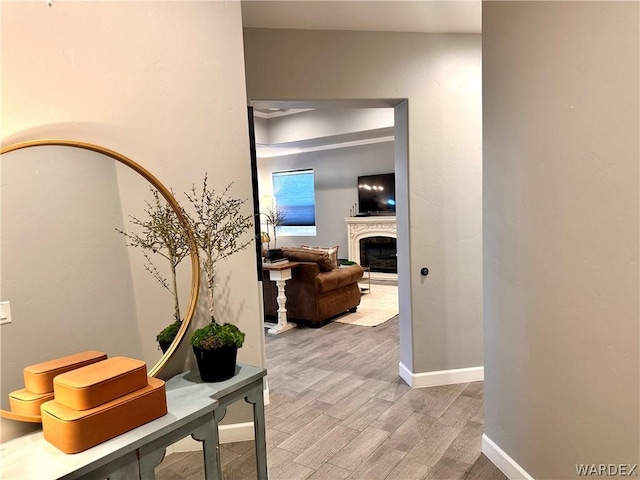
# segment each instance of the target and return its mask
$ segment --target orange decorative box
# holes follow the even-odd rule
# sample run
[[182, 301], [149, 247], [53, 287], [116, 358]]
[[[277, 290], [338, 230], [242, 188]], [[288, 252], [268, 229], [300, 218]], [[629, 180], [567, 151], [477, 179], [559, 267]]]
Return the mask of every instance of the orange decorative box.
[[143, 388], [147, 385], [147, 371], [145, 362], [125, 357], [114, 357], [95, 363], [58, 375], [53, 381], [54, 386], [55, 402], [75, 410], [85, 410], [93, 408]]
[[26, 389], [22, 389], [9, 393], [10, 408], [13, 413], [28, 415], [33, 415], [40, 416], [40, 408], [43, 403], [53, 399], [53, 393], [35, 394]]
[[55, 400], [44, 403], [41, 408], [42, 416], [42, 423], [44, 438], [65, 453], [78, 453], [115, 437], [166, 414], [167, 410], [165, 386], [163, 381], [149, 376], [147, 386], [141, 389], [95, 408], [81, 411], [74, 410], [60, 404]]
[[107, 359], [106, 353], [95, 351], [87, 351], [80, 353], [71, 355], [26, 367], [23, 372], [24, 378], [25, 388], [31, 392], [41, 394], [53, 392], [53, 381], [54, 377], [62, 373], [90, 364]]

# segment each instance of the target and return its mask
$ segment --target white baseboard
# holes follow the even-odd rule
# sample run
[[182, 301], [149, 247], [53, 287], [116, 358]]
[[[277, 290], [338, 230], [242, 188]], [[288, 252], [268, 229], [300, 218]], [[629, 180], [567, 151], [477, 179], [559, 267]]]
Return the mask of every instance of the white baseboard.
[[[220, 444], [252, 440], [254, 439], [254, 429], [253, 422], [245, 422], [241, 423], [226, 425], [219, 425]], [[189, 436], [184, 438], [166, 448], [165, 456], [175, 452], [201, 451], [203, 445]]]
[[244, 423], [239, 423], [227, 425], [219, 425], [220, 443], [228, 443], [246, 441], [254, 439], [254, 426], [253, 422], [242, 422]]
[[400, 361], [399, 368], [399, 373], [402, 379], [410, 386], [414, 388], [420, 388], [480, 381], [484, 380], [484, 366], [463, 368], [459, 369], [419, 373], [413, 373], [405, 366]]
[[490, 460], [511, 480], [534, 480], [532, 476], [530, 475], [493, 441], [485, 433], [482, 437], [482, 451], [486, 456]]

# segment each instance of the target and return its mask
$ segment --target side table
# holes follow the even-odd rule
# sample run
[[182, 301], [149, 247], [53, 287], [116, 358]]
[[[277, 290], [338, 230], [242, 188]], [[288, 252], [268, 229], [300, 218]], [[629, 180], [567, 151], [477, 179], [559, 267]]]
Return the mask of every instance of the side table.
[[292, 278], [292, 270], [302, 264], [298, 262], [288, 262], [277, 263], [271, 264], [267, 263], [263, 263], [263, 269], [269, 271], [270, 279], [275, 281], [277, 286], [278, 292], [277, 300], [278, 306], [278, 320], [277, 325], [269, 329], [267, 333], [274, 334], [279, 334], [288, 331], [296, 326], [287, 322], [286, 297], [286, 281]]
[[[360, 292], [364, 294], [365, 293], [370, 293], [371, 289], [371, 267], [369, 266], [362, 266], [363, 269], [367, 276], [366, 275], [367, 286], [365, 287], [360, 286]], [[364, 274], [363, 277], [360, 281], [362, 283], [365, 279]]]

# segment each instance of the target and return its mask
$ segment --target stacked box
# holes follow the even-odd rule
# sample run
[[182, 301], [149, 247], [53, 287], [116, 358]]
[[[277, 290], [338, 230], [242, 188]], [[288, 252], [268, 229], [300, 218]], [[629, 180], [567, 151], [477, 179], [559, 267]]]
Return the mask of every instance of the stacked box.
[[115, 357], [59, 375], [54, 379], [54, 400], [43, 403], [41, 407], [44, 438], [65, 453], [78, 453], [164, 415], [167, 413], [166, 396], [163, 380], [147, 377], [146, 364], [141, 361], [123, 357]]
[[125, 357], [115, 357], [59, 375], [54, 380], [54, 387], [55, 401], [74, 410], [87, 410], [109, 402], [147, 386], [147, 371], [145, 362]]
[[53, 400], [45, 403], [41, 406], [44, 438], [65, 453], [78, 453], [167, 414], [166, 397], [163, 381], [149, 376], [147, 386], [134, 392], [118, 398], [100, 406], [86, 410], [74, 410]]
[[53, 392], [53, 379], [59, 374], [94, 363], [105, 360], [107, 357], [106, 353], [95, 351], [87, 351], [81, 353], [75, 354], [41, 363], [27, 367], [23, 370], [24, 378], [25, 388], [34, 393], [41, 394]]
[[12, 412], [21, 415], [40, 416], [40, 408], [43, 403], [54, 398], [54, 392], [53, 381], [56, 376], [65, 372], [81, 367], [105, 360], [108, 356], [104, 353], [96, 351], [83, 352], [47, 361], [24, 368], [23, 373], [25, 388], [9, 393], [10, 408]]
[[78, 453], [160, 417], [167, 413], [165, 385], [162, 380], [148, 377], [145, 362], [125, 357], [108, 358], [103, 352], [88, 351], [26, 367], [24, 371], [25, 388], [10, 393], [11, 412], [37, 417], [41, 415], [44, 438], [65, 453]]
[[10, 393], [9, 396], [10, 408], [11, 412], [22, 415], [40, 416], [40, 408], [43, 403], [52, 399], [54, 396], [53, 392], [41, 394], [36, 394], [26, 389], [22, 389]]

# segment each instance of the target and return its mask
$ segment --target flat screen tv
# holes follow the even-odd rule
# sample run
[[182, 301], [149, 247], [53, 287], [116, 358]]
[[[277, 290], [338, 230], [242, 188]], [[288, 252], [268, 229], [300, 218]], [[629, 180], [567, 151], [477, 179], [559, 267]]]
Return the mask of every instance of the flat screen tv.
[[358, 195], [359, 215], [363, 216], [370, 215], [395, 215], [396, 208], [395, 195], [395, 179], [394, 173], [381, 174], [362, 176], [358, 176]]

